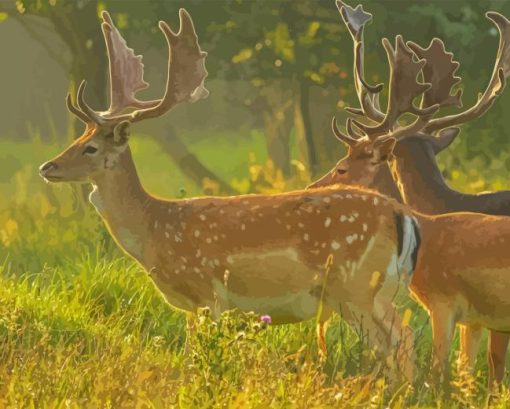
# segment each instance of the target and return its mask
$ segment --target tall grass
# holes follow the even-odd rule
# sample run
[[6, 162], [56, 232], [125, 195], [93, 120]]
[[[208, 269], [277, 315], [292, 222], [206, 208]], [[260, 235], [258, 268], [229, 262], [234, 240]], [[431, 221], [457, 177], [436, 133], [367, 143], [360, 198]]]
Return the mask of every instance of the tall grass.
[[[415, 384], [390, 389], [376, 357], [338, 317], [333, 320], [327, 338], [329, 353], [326, 360], [321, 360], [317, 351], [314, 322], [282, 326], [265, 326], [252, 314], [225, 313], [219, 322], [213, 322], [205, 310], [195, 318], [195, 328], [185, 348], [185, 317], [168, 306], [141, 268], [120, 252], [107, 234], [98, 216], [76, 187], [45, 185], [36, 174], [38, 165], [59, 150], [34, 141], [30, 144], [0, 142], [0, 407], [153, 408], [179, 407], [190, 408], [224, 408], [421, 407], [478, 407], [484, 403], [486, 364], [481, 358], [474, 377], [459, 370], [453, 381], [450, 398], [442, 398], [427, 384], [427, 370], [430, 354], [430, 331], [426, 315], [408, 299], [400, 307], [412, 310], [411, 324], [416, 330], [419, 373]], [[250, 158], [250, 147], [245, 144], [228, 145], [229, 154], [211, 155], [223, 143], [221, 138], [208, 138], [191, 147], [223, 177], [241, 189], [279, 190], [305, 184], [306, 176], [289, 184], [263, 162], [262, 138], [256, 133], [252, 140], [257, 158]], [[190, 195], [200, 192], [150, 140], [134, 138], [133, 149], [143, 182], [149, 190], [164, 196], [177, 196], [183, 187]], [[506, 407], [510, 397], [505, 392], [495, 406]]]

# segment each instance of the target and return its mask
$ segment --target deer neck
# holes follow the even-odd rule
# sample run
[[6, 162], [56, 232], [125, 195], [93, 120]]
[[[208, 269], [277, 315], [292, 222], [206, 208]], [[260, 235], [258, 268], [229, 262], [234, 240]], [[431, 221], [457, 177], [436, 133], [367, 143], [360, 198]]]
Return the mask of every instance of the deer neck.
[[370, 187], [376, 190], [380, 193], [384, 195], [392, 198], [396, 200], [400, 203], [403, 203], [403, 199], [396, 182], [392, 175], [391, 169], [389, 164], [385, 164], [381, 165], [381, 169], [374, 178], [373, 183]]
[[414, 139], [402, 141], [398, 143], [395, 151], [396, 158], [392, 163], [393, 176], [396, 181], [404, 202], [409, 205], [414, 209], [426, 213], [435, 214], [448, 211], [449, 203], [455, 200], [458, 193], [450, 189], [443, 177], [439, 168], [432, 148], [423, 141]]
[[119, 245], [132, 256], [140, 261], [143, 256], [143, 245], [148, 232], [148, 222], [146, 214], [146, 210], [151, 200], [151, 196], [143, 189], [135, 167], [129, 146], [120, 156], [116, 167], [94, 178], [92, 182], [94, 188], [89, 197], [90, 201], [103, 219], [110, 232]]

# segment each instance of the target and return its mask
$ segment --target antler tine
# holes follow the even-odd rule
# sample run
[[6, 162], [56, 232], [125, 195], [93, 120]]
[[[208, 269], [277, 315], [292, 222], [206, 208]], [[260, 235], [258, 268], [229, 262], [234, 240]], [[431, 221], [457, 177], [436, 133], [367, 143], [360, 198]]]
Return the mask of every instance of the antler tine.
[[84, 123], [86, 124], [92, 122], [90, 118], [73, 104], [70, 93], [68, 93], [66, 97], [66, 105], [68, 110], [77, 117]]
[[117, 115], [111, 118], [116, 120], [127, 119], [133, 122], [162, 115], [178, 104], [186, 101], [193, 102], [206, 97], [210, 94], [204, 86], [204, 82], [208, 72], [205, 67], [205, 58], [208, 54], [201, 50], [191, 17], [184, 9], [180, 9], [180, 29], [178, 33], [174, 33], [166, 23], [162, 21], [158, 25], [166, 38], [169, 49], [168, 70], [167, 81], [164, 96], [155, 104], [151, 101], [149, 107], [136, 110], [129, 114]]
[[458, 90], [454, 95], [451, 95], [452, 88], [460, 82], [461, 78], [455, 75], [460, 65], [458, 62], [453, 60], [453, 53], [446, 51], [443, 41], [435, 37], [426, 49], [411, 41], [407, 42], [407, 46], [414, 52], [419, 59], [424, 59], [426, 62], [422, 70], [424, 81], [432, 85], [424, 94], [421, 105], [422, 109], [440, 103], [441, 107], [452, 106], [462, 107], [462, 103], [461, 99], [462, 95], [462, 90]]
[[84, 79], [80, 84], [77, 93], [77, 103], [80, 110], [88, 117], [90, 121], [94, 122], [100, 125], [106, 123], [105, 118], [101, 117], [98, 113], [88, 106], [84, 99], [84, 93], [86, 86], [86, 82]]
[[110, 15], [107, 11], [103, 11], [101, 15], [103, 20], [101, 27], [102, 29], [107, 51], [109, 67], [110, 93], [110, 105], [109, 110], [101, 114], [104, 116], [113, 116], [122, 112], [127, 108], [136, 108], [140, 109], [154, 107], [159, 103], [159, 100], [147, 101], [140, 101], [134, 96], [137, 92], [150, 86], [143, 78], [144, 72], [143, 57], [135, 54], [133, 49], [128, 47], [126, 42], [114, 24]]
[[351, 118], [347, 118], [346, 123], [346, 129], [348, 133], [352, 138], [357, 139], [357, 140], [366, 136], [361, 130], [359, 131], [358, 132], [355, 128], [355, 124], [353, 124], [353, 119]]
[[[332, 130], [336, 138], [342, 142], [350, 147], [352, 147], [356, 146], [359, 142], [359, 140], [353, 137], [349, 134], [345, 134], [339, 130], [336, 119], [337, 118], [333, 116], [331, 124]], [[346, 126], [350, 134], [349, 129], [351, 127], [350, 122], [348, 118]]]
[[415, 114], [418, 118], [413, 124], [407, 127], [399, 129], [399, 135], [407, 134], [406, 129], [414, 129], [425, 126], [425, 119], [428, 121], [432, 115], [440, 108], [438, 104], [426, 107], [417, 107], [412, 103], [415, 98], [431, 88], [431, 83], [420, 83], [417, 78], [419, 74], [426, 62], [424, 59], [415, 61], [413, 52], [406, 46], [401, 35], [397, 35], [395, 42], [395, 49], [385, 37], [382, 42], [385, 49], [390, 67], [390, 81], [388, 103], [387, 111], [382, 121], [374, 126], [370, 126], [354, 121], [355, 125], [368, 135], [369, 139], [374, 139], [381, 135], [387, 134], [391, 134], [401, 115], [408, 113]]
[[506, 83], [506, 79], [510, 74], [510, 21], [502, 15], [496, 12], [487, 12], [486, 17], [492, 21], [496, 26], [500, 36], [497, 54], [493, 72], [487, 88], [472, 107], [460, 113], [439, 118], [432, 119], [424, 129], [425, 132], [430, 133], [449, 127], [462, 124], [472, 119], [482, 116], [491, 107], [495, 100], [504, 90]]
[[378, 84], [374, 86], [368, 84], [364, 78], [364, 37], [363, 39], [364, 26], [372, 21], [372, 14], [368, 13], [364, 11], [362, 5], [358, 5], [355, 9], [346, 4], [341, 0], [337, 0], [336, 5], [352, 37], [354, 44], [354, 55], [353, 74], [355, 81], [355, 88], [362, 109], [345, 108], [350, 112], [354, 111], [358, 115], [365, 115], [370, 119], [376, 121], [382, 120], [384, 116], [382, 112], [374, 106], [372, 95], [382, 92], [383, 84]]

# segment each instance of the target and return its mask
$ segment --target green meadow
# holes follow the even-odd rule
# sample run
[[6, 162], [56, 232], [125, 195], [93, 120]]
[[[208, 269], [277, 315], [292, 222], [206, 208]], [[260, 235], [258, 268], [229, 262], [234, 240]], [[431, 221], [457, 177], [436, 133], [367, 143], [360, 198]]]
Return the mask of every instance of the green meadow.
[[[431, 335], [426, 314], [409, 299], [401, 305], [416, 332], [417, 359], [419, 370], [415, 384], [390, 387], [382, 366], [353, 331], [336, 317], [331, 324], [327, 339], [329, 352], [326, 360], [320, 360], [315, 340], [315, 322], [282, 326], [263, 326], [255, 316], [226, 313], [219, 322], [213, 322], [204, 311], [196, 316], [196, 330], [189, 339], [185, 350], [186, 329], [185, 316], [166, 303], [141, 268], [118, 249], [79, 187], [45, 184], [37, 174], [37, 166], [57, 153], [63, 144], [44, 144], [35, 138], [29, 143], [0, 142], [0, 209], [0, 407], [23, 408], [167, 408], [336, 408], [479, 407], [485, 403], [486, 366], [483, 349], [474, 375], [470, 376], [455, 364], [456, 347], [451, 356], [453, 374], [450, 397], [442, 396], [427, 382]], [[263, 178], [266, 189], [285, 190], [305, 186], [308, 177], [305, 169], [300, 177], [287, 182], [273, 177], [266, 162], [263, 135], [254, 132], [236, 144], [234, 135], [223, 134], [196, 139], [189, 147], [202, 161], [239, 190], [252, 191]], [[178, 171], [178, 167], [148, 137], [133, 137], [132, 148], [142, 180], [149, 191], [162, 196], [177, 197], [199, 195], [202, 191]], [[479, 190], [480, 179], [486, 188], [506, 186], [493, 169], [485, 167], [484, 174], [453, 168], [451, 182], [468, 190]], [[508, 407], [510, 396], [506, 392], [493, 401], [494, 407]], [[453, 157], [442, 157], [443, 166], [452, 161]]]

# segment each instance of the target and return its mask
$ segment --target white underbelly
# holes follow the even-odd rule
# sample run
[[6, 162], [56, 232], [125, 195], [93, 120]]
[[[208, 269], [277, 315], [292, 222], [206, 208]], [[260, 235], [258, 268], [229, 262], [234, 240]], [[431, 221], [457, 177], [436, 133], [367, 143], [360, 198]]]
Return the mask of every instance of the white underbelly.
[[260, 315], [267, 315], [271, 316], [273, 323], [285, 323], [296, 322], [310, 319], [315, 317], [318, 311], [319, 305], [319, 301], [316, 296], [311, 295], [308, 289], [295, 292], [289, 291], [277, 296], [260, 296], [239, 295], [225, 287], [223, 283], [216, 279], [213, 284], [217, 298], [222, 310], [234, 309], [235, 308], [244, 312], [248, 312], [252, 311]]
[[504, 332], [510, 332], [510, 314], [509, 316], [510, 307], [507, 302], [502, 302], [499, 308], [495, 308], [491, 311], [482, 312], [480, 306], [471, 304], [468, 300], [463, 297], [460, 297], [458, 303], [458, 312], [457, 321], [460, 323], [470, 325], [479, 325], [486, 328]]
[[459, 323], [470, 325], [476, 325], [497, 331], [504, 332], [510, 332], [510, 317], [504, 317], [490, 316], [483, 314], [478, 313], [475, 311], [471, 311], [459, 319]]
[[317, 313], [319, 303], [314, 291], [318, 283], [318, 270], [312, 269], [301, 261], [298, 251], [292, 247], [285, 248], [261, 249], [255, 251], [241, 252], [227, 256], [227, 264], [229, 272], [229, 279], [224, 282], [217, 280], [213, 283], [215, 293], [223, 309], [236, 308], [243, 311], [252, 311], [262, 315], [271, 315], [273, 322], [294, 322], [313, 318]]

